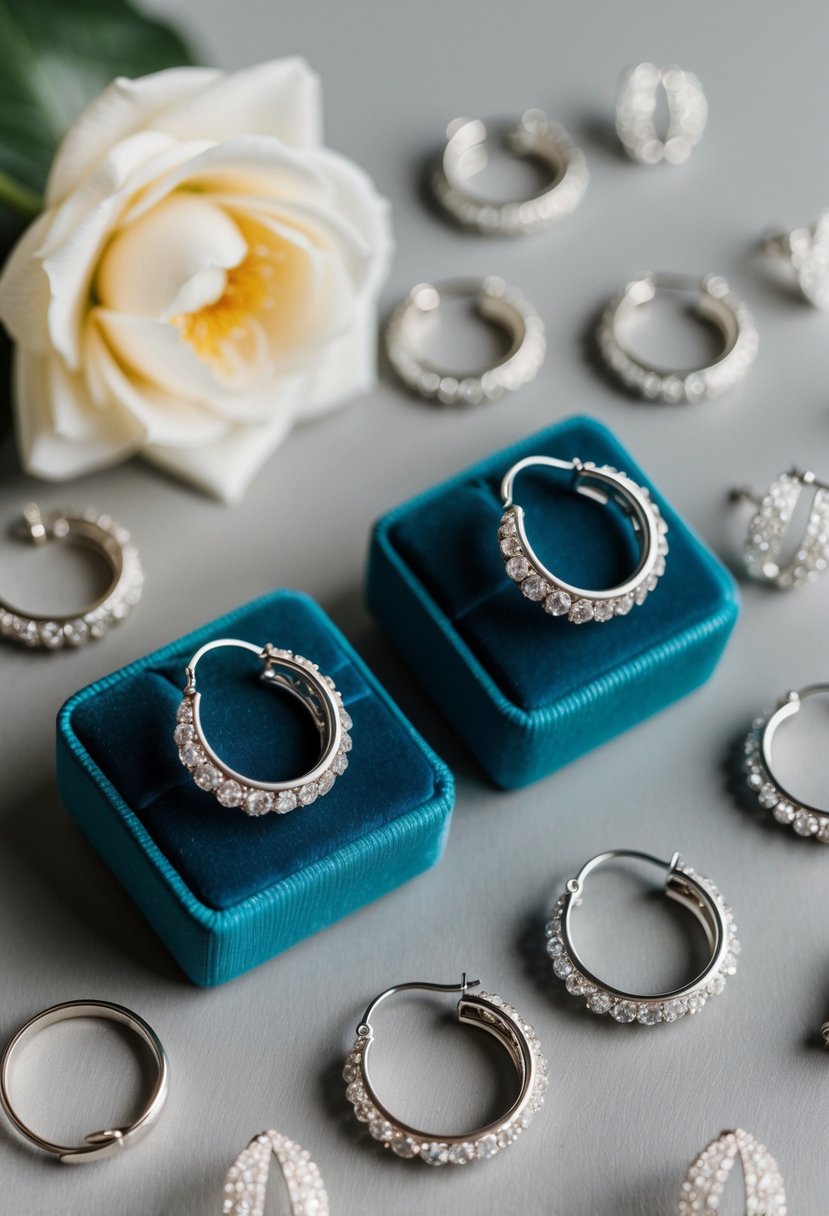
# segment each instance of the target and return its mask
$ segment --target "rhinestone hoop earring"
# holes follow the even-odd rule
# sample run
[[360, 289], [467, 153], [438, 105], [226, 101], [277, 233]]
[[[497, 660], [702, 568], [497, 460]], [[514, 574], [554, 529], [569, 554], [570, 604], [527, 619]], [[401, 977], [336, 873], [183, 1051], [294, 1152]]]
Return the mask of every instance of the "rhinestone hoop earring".
[[[238, 807], [251, 816], [292, 811], [299, 806], [308, 806], [331, 791], [337, 778], [346, 772], [352, 741], [349, 732], [354, 725], [331, 678], [320, 674], [318, 666], [300, 655], [268, 644], [262, 647], [241, 640], [224, 638], [207, 643], [196, 652], [186, 670], [186, 683], [173, 738], [179, 750], [179, 758], [199, 788], [213, 794], [225, 807]], [[319, 758], [312, 769], [298, 778], [272, 782], [258, 781], [235, 770], [219, 757], [207, 741], [200, 716], [201, 693], [196, 689], [196, 668], [203, 655], [224, 647], [238, 648], [253, 653], [264, 664], [259, 679], [270, 686], [283, 689], [298, 699], [309, 712], [322, 743]]]
[[[508, 578], [519, 585], [522, 593], [527, 599], [541, 603], [545, 611], [552, 616], [564, 616], [572, 623], [583, 624], [589, 621], [604, 622], [615, 616], [624, 616], [635, 606], [643, 604], [648, 594], [655, 589], [666, 568], [668, 527], [648, 490], [614, 468], [574, 459], [569, 461], [539, 455], [523, 458], [509, 469], [501, 484], [503, 510], [498, 533], [499, 546]], [[639, 560], [632, 574], [623, 582], [609, 589], [587, 590], [565, 582], [542, 563], [528, 539], [523, 508], [513, 501], [513, 484], [519, 473], [535, 465], [570, 472], [574, 491], [604, 505], [614, 502], [629, 519], [640, 548]]]
[[[752, 578], [784, 590], [801, 587], [820, 578], [829, 569], [829, 484], [819, 481], [814, 473], [793, 468], [775, 479], [762, 497], [748, 487], [735, 488], [731, 493], [732, 502], [748, 501], [756, 508], [749, 523], [742, 557], [747, 571]], [[807, 488], [814, 492], [805, 531], [794, 554], [786, 564], [780, 565], [780, 556], [790, 528], [793, 514], [800, 495]]]
[[797, 284], [804, 298], [814, 306], [822, 310], [829, 309], [829, 211], [824, 211], [813, 226], [798, 228], [788, 232], [782, 231], [773, 232], [764, 239], [763, 246], [765, 252], [775, 258], [784, 260], [796, 278]]
[[[626, 850], [612, 850], [594, 857], [584, 865], [577, 876], [567, 882], [565, 893], [558, 899], [546, 927], [547, 951], [553, 962], [553, 970], [572, 996], [584, 998], [588, 1009], [597, 1014], [608, 1014], [619, 1023], [639, 1023], [648, 1027], [662, 1022], [672, 1023], [703, 1008], [709, 996], [722, 993], [727, 977], [736, 973], [736, 956], [739, 952], [732, 912], [712, 882], [681, 863], [678, 852], [667, 862], [647, 854]], [[703, 927], [710, 951], [708, 962], [700, 973], [687, 983], [667, 992], [647, 995], [637, 994], [614, 987], [599, 979], [584, 963], [573, 942], [572, 931], [573, 910], [581, 903], [587, 877], [598, 867], [616, 859], [637, 860], [666, 871], [665, 894], [690, 911]]]
[[775, 735], [782, 723], [798, 714], [804, 701], [813, 696], [829, 696], [829, 684], [818, 684], [795, 691], [790, 691], [779, 701], [775, 709], [755, 719], [745, 742], [745, 765], [747, 785], [762, 808], [771, 812], [777, 822], [790, 827], [799, 835], [806, 838], [811, 837], [829, 845], [829, 803], [820, 809], [794, 798], [774, 775], [772, 748]]
[[105, 592], [80, 613], [57, 615], [23, 613], [0, 596], [0, 637], [24, 646], [54, 651], [67, 647], [77, 647], [104, 636], [111, 626], [123, 620], [141, 599], [144, 577], [138, 553], [127, 531], [108, 516], [91, 508], [81, 511], [70, 509], [42, 513], [35, 504], [28, 504], [13, 530], [16, 537], [40, 546], [51, 540], [68, 540], [93, 550], [104, 558], [110, 570], [110, 582]]
[[282, 1173], [287, 1189], [290, 1216], [329, 1216], [330, 1209], [328, 1197], [319, 1168], [311, 1159], [308, 1151], [275, 1130], [269, 1130], [254, 1137], [229, 1169], [225, 1179], [222, 1211], [225, 1216], [265, 1216], [267, 1189], [271, 1162], [275, 1158]]
[[[548, 1066], [535, 1033], [513, 1007], [496, 995], [482, 992], [469, 995], [467, 990], [478, 985], [479, 981], [467, 981], [465, 973], [460, 984], [442, 985], [424, 982], [411, 982], [392, 986], [372, 1001], [357, 1029], [357, 1038], [347, 1059], [343, 1077], [347, 1084], [346, 1094], [358, 1119], [368, 1124], [370, 1135], [402, 1158], [418, 1158], [430, 1165], [463, 1165], [473, 1161], [489, 1159], [514, 1142], [518, 1135], [529, 1126], [535, 1112], [543, 1105]], [[459, 1022], [486, 1030], [507, 1052], [516, 1070], [520, 1087], [518, 1095], [500, 1119], [464, 1135], [444, 1135], [418, 1130], [397, 1119], [380, 1100], [370, 1079], [369, 1060], [375, 1033], [370, 1019], [381, 1002], [398, 993], [411, 990], [462, 993], [456, 1008]]]
[[787, 1216], [787, 1203], [783, 1179], [777, 1162], [765, 1147], [743, 1129], [724, 1131], [719, 1138], [708, 1145], [690, 1167], [683, 1186], [679, 1206], [679, 1216], [720, 1216], [722, 1196], [736, 1162], [740, 1165], [743, 1176], [745, 1192], [745, 1216]]
[[[642, 63], [622, 74], [616, 106], [616, 130], [627, 154], [640, 164], [653, 165], [663, 162], [679, 164], [687, 160], [702, 136], [707, 122], [708, 112], [707, 102], [697, 76], [674, 66], [659, 68], [650, 63]], [[657, 96], [660, 88], [664, 90], [668, 106], [668, 127], [663, 140], [657, 132], [654, 120]]]

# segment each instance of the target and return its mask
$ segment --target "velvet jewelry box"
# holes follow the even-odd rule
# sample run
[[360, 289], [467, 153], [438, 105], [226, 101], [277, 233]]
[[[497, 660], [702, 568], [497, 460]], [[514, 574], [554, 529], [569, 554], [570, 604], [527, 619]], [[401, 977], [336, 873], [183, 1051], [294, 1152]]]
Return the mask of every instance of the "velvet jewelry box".
[[[657, 712], [703, 683], [713, 673], [740, 611], [737, 588], [730, 574], [674, 511], [608, 428], [588, 418], [575, 416], [515, 444], [386, 514], [375, 524], [370, 549], [366, 591], [368, 604], [378, 623], [494, 782], [509, 789], [531, 783]], [[529, 602], [506, 576], [497, 538], [502, 509], [499, 483], [514, 462], [535, 454], [611, 465], [648, 489], [667, 522], [670, 549], [665, 572], [656, 589], [626, 616], [580, 625], [546, 614], [539, 603]], [[633, 529], [619, 510], [567, 491], [562, 475], [537, 467], [522, 472], [513, 493], [525, 510], [527, 531], [542, 561], [568, 582], [581, 587], [613, 587], [629, 576], [639, 556]]]
[[[410, 725], [344, 637], [312, 599], [283, 589], [249, 604], [76, 693], [58, 714], [57, 759], [58, 785], [66, 807], [132, 897], [187, 975], [199, 985], [216, 985], [230, 979], [391, 890], [439, 861], [448, 830], [454, 798], [453, 776]], [[284, 647], [311, 658], [335, 683], [353, 723], [348, 769], [324, 798], [288, 813], [251, 817], [199, 789], [179, 759], [173, 737], [187, 662], [204, 642], [224, 637]], [[213, 650], [199, 665], [202, 723], [212, 747], [228, 764], [258, 780], [274, 780], [311, 770], [317, 758], [319, 738], [307, 709], [290, 695], [262, 686], [258, 657], [240, 649]]]

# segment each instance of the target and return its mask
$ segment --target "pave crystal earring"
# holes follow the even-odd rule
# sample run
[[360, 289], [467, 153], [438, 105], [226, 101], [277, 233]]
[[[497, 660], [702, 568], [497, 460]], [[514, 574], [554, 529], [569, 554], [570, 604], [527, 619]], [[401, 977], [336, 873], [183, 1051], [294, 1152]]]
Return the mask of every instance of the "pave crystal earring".
[[225, 1216], [264, 1216], [270, 1167], [272, 1161], [276, 1159], [287, 1186], [290, 1216], [328, 1216], [330, 1210], [328, 1198], [319, 1169], [306, 1150], [277, 1131], [269, 1130], [254, 1137], [226, 1173], [222, 1211]]
[[812, 697], [829, 697], [829, 684], [818, 684], [786, 693], [774, 709], [756, 718], [746, 739], [744, 764], [748, 788], [764, 810], [770, 812], [778, 823], [790, 827], [801, 837], [814, 839], [829, 845], [829, 799], [820, 808], [793, 797], [775, 774], [772, 753], [774, 737], [782, 724], [798, 715], [804, 701]]
[[[510, 1004], [495, 995], [482, 992], [471, 994], [467, 991], [480, 981], [467, 981], [465, 973], [460, 984], [443, 985], [423, 982], [404, 983], [390, 987], [370, 1003], [357, 1030], [357, 1037], [346, 1062], [343, 1077], [347, 1084], [346, 1094], [358, 1120], [367, 1123], [370, 1135], [401, 1158], [418, 1157], [428, 1165], [463, 1165], [473, 1161], [489, 1159], [508, 1146], [529, 1126], [534, 1114], [543, 1105], [548, 1066], [534, 1030]], [[508, 1054], [518, 1076], [519, 1094], [500, 1118], [467, 1134], [451, 1135], [423, 1131], [410, 1126], [392, 1114], [378, 1096], [370, 1079], [369, 1062], [374, 1036], [371, 1018], [378, 1005], [395, 994], [411, 990], [462, 993], [457, 1005], [458, 1021], [488, 1032]]]
[[[731, 501], [748, 501], [755, 509], [748, 526], [743, 553], [744, 564], [750, 577], [782, 590], [795, 589], [816, 581], [829, 569], [829, 484], [818, 480], [813, 472], [793, 468], [775, 478], [764, 494], [760, 495], [748, 487], [738, 487], [731, 491]], [[781, 561], [781, 554], [789, 534], [793, 515], [800, 496], [806, 490], [813, 492], [808, 521], [793, 555], [786, 561]]]
[[720, 1216], [722, 1196], [735, 1165], [738, 1161], [743, 1174], [745, 1195], [744, 1216], [787, 1216], [787, 1204], [784, 1184], [777, 1161], [761, 1143], [743, 1129], [723, 1132], [720, 1137], [707, 1146], [690, 1167], [683, 1186], [679, 1206], [679, 1216]]

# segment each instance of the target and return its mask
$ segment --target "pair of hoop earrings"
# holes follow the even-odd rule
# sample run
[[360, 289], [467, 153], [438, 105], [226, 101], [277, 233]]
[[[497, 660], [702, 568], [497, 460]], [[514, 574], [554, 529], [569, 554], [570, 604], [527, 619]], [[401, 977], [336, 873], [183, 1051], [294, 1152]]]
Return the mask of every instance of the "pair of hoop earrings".
[[[722, 994], [728, 977], [736, 973], [740, 944], [737, 938], [733, 914], [712, 882], [681, 862], [678, 852], [668, 861], [636, 851], [614, 850], [599, 854], [586, 863], [575, 877], [567, 882], [564, 893], [560, 896], [545, 927], [547, 953], [551, 957], [554, 975], [564, 983], [569, 994], [584, 1000], [588, 1009], [598, 1015], [608, 1015], [620, 1024], [636, 1023], [647, 1026], [675, 1022], [702, 1009], [710, 996]], [[582, 958], [574, 944], [572, 932], [574, 912], [583, 899], [588, 876], [601, 865], [621, 859], [643, 862], [665, 872], [664, 889], [666, 896], [687, 909], [703, 927], [709, 949], [709, 958], [702, 970], [686, 983], [666, 992], [646, 994], [625, 991], [600, 979]]]
[[796, 717], [805, 701], [816, 696], [829, 697], [829, 684], [818, 684], [786, 693], [774, 708], [755, 719], [746, 739], [744, 764], [746, 781], [749, 790], [761, 808], [771, 813], [777, 822], [792, 829], [797, 835], [829, 844], [829, 802], [820, 808], [794, 798], [775, 774], [772, 751], [774, 738], [782, 724]]
[[144, 577], [138, 552], [127, 530], [107, 515], [90, 508], [84, 510], [66, 509], [43, 512], [34, 504], [29, 504], [13, 528], [14, 536], [40, 546], [52, 540], [66, 540], [91, 549], [104, 558], [109, 570], [109, 583], [104, 593], [79, 613], [59, 615], [26, 613], [0, 595], [0, 638], [29, 648], [50, 651], [81, 647], [91, 640], [102, 638], [112, 626], [123, 620], [141, 599]]

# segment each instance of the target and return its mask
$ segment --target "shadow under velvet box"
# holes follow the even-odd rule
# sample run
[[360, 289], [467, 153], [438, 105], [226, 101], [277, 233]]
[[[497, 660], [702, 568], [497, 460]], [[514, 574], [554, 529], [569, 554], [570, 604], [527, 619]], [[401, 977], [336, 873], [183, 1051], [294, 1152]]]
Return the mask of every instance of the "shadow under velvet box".
[[[57, 780], [65, 805], [189, 977], [199, 985], [215, 985], [231, 979], [402, 884], [440, 860], [455, 798], [452, 774], [420, 738], [340, 632], [314, 602], [300, 593], [283, 589], [251, 603], [78, 692], [58, 715]], [[268, 641], [309, 657], [334, 681], [353, 720], [350, 766], [328, 794], [306, 808], [252, 819], [238, 808], [227, 808], [197, 787], [179, 760], [173, 735], [186, 664], [203, 642], [231, 636], [263, 646]], [[203, 725], [213, 747], [227, 763], [257, 779], [272, 780], [309, 770], [317, 759], [318, 737], [306, 708], [293, 698], [259, 683], [260, 663], [254, 654], [223, 648], [211, 653], [198, 665]]]
[[[366, 599], [378, 623], [495, 783], [509, 789], [534, 782], [684, 696], [711, 677], [739, 613], [739, 597], [733, 577], [674, 511], [610, 431], [590, 418], [573, 417], [519, 442], [384, 515], [374, 527], [369, 558]], [[529, 602], [506, 576], [498, 542], [501, 478], [514, 463], [532, 453], [611, 465], [648, 488], [668, 524], [669, 552], [665, 574], [646, 602], [623, 617], [580, 625], [547, 615], [539, 602]], [[639, 551], [631, 526], [615, 505], [604, 506], [567, 490], [565, 475], [538, 467], [521, 473], [513, 493], [526, 512], [526, 530], [541, 560], [569, 583], [598, 589], [619, 584], [634, 568]]]

